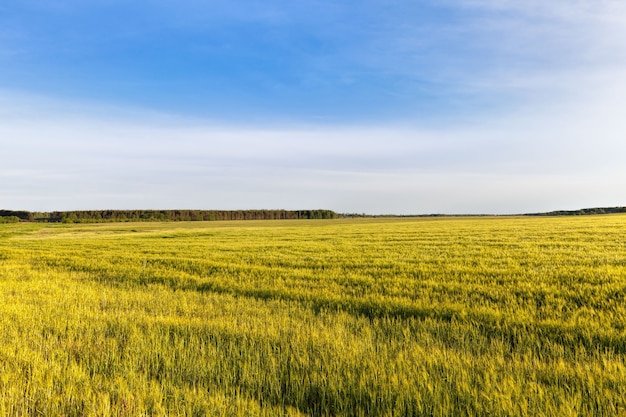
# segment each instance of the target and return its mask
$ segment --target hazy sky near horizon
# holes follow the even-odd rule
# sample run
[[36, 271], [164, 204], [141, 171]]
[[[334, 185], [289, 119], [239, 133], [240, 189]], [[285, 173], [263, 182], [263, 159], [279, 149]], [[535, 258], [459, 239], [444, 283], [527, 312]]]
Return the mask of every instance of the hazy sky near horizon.
[[626, 204], [626, 2], [619, 0], [429, 0], [295, 1], [105, 0], [4, 0], [0, 5], [0, 208], [35, 210], [174, 208], [220, 209], [327, 208], [342, 212], [391, 213], [516, 213]]

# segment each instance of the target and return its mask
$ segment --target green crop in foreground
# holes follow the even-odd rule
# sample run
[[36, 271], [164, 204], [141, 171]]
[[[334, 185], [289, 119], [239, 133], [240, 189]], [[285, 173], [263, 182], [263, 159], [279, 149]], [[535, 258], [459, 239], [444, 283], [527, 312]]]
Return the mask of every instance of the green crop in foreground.
[[422, 219], [65, 225], [0, 224], [0, 415], [53, 415], [384, 416], [626, 416], [626, 215], [598, 217]]

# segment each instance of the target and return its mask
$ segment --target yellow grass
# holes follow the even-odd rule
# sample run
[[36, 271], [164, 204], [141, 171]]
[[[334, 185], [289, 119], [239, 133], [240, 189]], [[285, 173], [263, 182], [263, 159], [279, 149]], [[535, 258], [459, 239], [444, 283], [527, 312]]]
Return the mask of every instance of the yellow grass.
[[326, 416], [609, 416], [626, 415], [626, 215], [545, 218], [362, 219], [358, 220], [99, 224], [90, 225], [0, 224], [0, 415], [91, 416], [109, 415]]

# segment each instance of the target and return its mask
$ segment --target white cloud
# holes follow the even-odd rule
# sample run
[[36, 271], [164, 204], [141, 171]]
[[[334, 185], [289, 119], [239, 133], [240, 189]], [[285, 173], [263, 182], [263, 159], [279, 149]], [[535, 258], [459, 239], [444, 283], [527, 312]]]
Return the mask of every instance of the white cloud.
[[369, 61], [371, 65], [385, 65], [386, 70], [414, 78], [419, 82], [432, 82], [448, 93], [462, 93], [468, 97], [477, 96], [488, 97], [500, 94], [499, 104], [510, 108], [529, 102], [550, 100], [555, 96], [566, 96], [584, 85], [589, 79], [605, 72], [623, 70], [626, 66], [626, 3], [622, 1], [602, 0], [555, 0], [551, 1], [479, 0], [446, 1], [433, 2], [457, 17], [429, 27], [407, 24], [391, 29], [378, 40], [384, 59], [374, 55]]
[[[391, 126], [355, 127], [296, 126], [280, 128], [234, 127], [173, 118], [159, 121], [154, 114], [132, 111], [133, 119], [68, 105], [43, 104], [34, 98], [4, 96], [0, 129], [0, 192], [5, 207], [38, 210], [104, 208], [283, 208], [326, 207], [340, 211], [380, 213], [510, 213], [600, 205], [616, 205], [626, 177], [622, 156], [626, 153], [626, 146], [619, 133], [625, 131], [618, 106], [626, 83], [619, 83], [620, 88], [591, 94], [585, 103], [574, 103], [551, 113], [529, 112], [512, 115], [507, 119], [436, 129]], [[16, 109], [8, 104], [22, 102]]]

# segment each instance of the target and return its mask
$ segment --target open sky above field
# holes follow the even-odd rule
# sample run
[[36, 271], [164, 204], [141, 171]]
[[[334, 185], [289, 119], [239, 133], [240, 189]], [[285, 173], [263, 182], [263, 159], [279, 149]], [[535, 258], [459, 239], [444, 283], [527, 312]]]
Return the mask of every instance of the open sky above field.
[[38, 210], [157, 208], [247, 209], [252, 208], [326, 208], [344, 212], [389, 213], [515, 213], [625, 204], [626, 174], [626, 2], [619, 0], [416, 0], [312, 1], [88, 0], [3, 0], [0, 9], [0, 208]]

